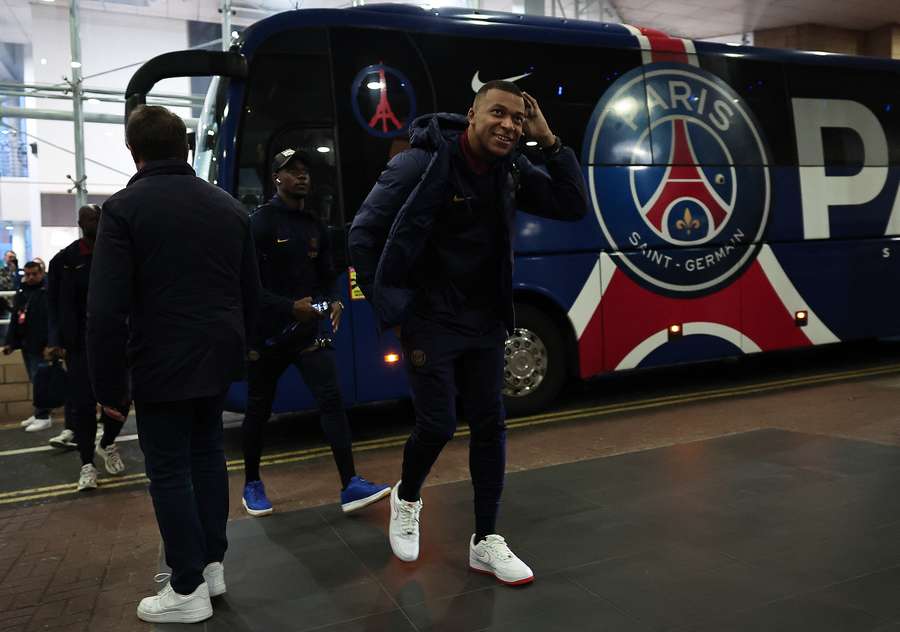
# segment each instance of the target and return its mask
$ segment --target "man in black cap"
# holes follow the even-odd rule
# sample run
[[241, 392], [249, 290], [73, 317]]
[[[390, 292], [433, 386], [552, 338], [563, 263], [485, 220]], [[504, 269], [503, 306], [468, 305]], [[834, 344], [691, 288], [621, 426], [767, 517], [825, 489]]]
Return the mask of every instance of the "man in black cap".
[[339, 327], [343, 306], [338, 297], [335, 272], [326, 225], [305, 204], [311, 187], [309, 155], [288, 148], [275, 156], [271, 167], [276, 193], [271, 200], [257, 209], [250, 218], [262, 285], [260, 314], [248, 361], [248, 402], [243, 427], [243, 446], [245, 465], [244, 507], [251, 516], [262, 516], [273, 512], [259, 473], [264, 425], [270, 416], [278, 379], [291, 363], [297, 368], [320, 408], [322, 428], [330, 444], [341, 480], [341, 505], [344, 512], [355, 511], [390, 494], [390, 486], [374, 484], [356, 475], [352, 451], [350, 430], [341, 396], [334, 354], [327, 340], [319, 337], [319, 321], [329, 316], [335, 333]]

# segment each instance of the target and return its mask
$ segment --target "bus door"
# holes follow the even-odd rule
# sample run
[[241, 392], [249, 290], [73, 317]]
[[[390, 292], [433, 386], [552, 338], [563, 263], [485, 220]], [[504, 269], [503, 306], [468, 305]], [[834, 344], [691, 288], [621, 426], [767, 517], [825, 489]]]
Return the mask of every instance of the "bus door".
[[[435, 111], [432, 83], [417, 47], [406, 33], [363, 28], [333, 28], [330, 33], [336, 101], [335, 105], [340, 129], [339, 144], [345, 215], [348, 225], [390, 159], [408, 147], [409, 125], [417, 116]], [[408, 391], [400, 344], [391, 332], [379, 332], [371, 308], [357, 287], [352, 270], [349, 282], [350, 299], [347, 303], [352, 313], [355, 366], [356, 398], [360, 402], [408, 397]]]
[[[236, 195], [251, 211], [275, 195], [275, 186], [270, 169], [272, 156], [287, 148], [301, 150], [311, 157], [311, 189], [306, 201], [306, 208], [314, 213], [324, 222], [328, 229], [341, 299], [347, 307], [350, 303], [340, 177], [338, 169], [338, 151], [327, 35], [325, 29], [307, 28], [282, 33], [265, 42], [252, 57], [239, 137]], [[355, 400], [353, 312], [347, 308], [337, 333], [333, 338], [343, 397], [349, 406]], [[316, 407], [313, 399], [295, 367], [290, 367], [280, 379], [273, 412], [297, 411]], [[323, 335], [328, 324], [322, 321]]]

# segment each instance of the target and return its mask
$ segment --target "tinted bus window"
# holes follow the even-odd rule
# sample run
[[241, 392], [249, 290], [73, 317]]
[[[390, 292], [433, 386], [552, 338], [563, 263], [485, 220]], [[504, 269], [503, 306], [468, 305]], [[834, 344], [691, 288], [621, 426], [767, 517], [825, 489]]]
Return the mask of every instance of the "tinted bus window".
[[[712, 55], [699, 57], [700, 66], [723, 80], [737, 95], [742, 105], [754, 118], [769, 153], [768, 164], [775, 165], [796, 165], [796, 151], [791, 124], [790, 106], [785, 85], [784, 70], [782, 64], [765, 61]], [[738, 155], [736, 164], [749, 164], [743, 161], [745, 157]]]
[[[273, 155], [288, 146], [322, 157], [322, 167], [330, 166], [328, 179], [330, 188], [334, 189], [333, 156], [321, 155], [319, 149], [333, 153], [335, 149], [333, 126], [333, 103], [329, 62], [326, 55], [293, 54], [257, 54], [252, 61], [240, 134], [237, 195], [250, 208], [264, 201], [274, 192], [269, 169]], [[333, 204], [326, 210], [330, 214], [334, 213]], [[326, 179], [319, 175], [320, 184]]]
[[348, 28], [335, 28], [331, 33], [337, 117], [339, 122], [343, 189], [345, 197], [345, 221], [349, 223], [391, 156], [408, 147], [408, 126], [415, 117], [435, 110], [431, 79], [416, 47], [406, 34], [384, 30]]
[[[807, 117], [814, 108], [824, 126], [820, 130], [821, 138], [810, 138], [805, 141], [814, 146], [821, 143], [821, 162], [827, 166], [858, 168], [864, 164], [871, 166], [900, 165], [900, 72], [834, 67], [792, 65], [787, 67], [787, 82], [791, 99], [797, 100], [795, 108], [800, 108], [799, 115]], [[812, 165], [819, 161], [801, 160], [805, 164]], [[885, 157], [883, 150], [885, 143], [887, 150]]]
[[[580, 156], [586, 127], [595, 107], [610, 85], [627, 72], [642, 65], [640, 52], [600, 48], [573, 47], [536, 43], [507, 42], [495, 40], [441, 36], [430, 34], [415, 34], [415, 38], [426, 59], [435, 82], [439, 109], [463, 114], [471, 107], [475, 88], [490, 80], [515, 78], [515, 83], [537, 99], [553, 131]], [[627, 163], [632, 163], [631, 156], [620, 158]]]

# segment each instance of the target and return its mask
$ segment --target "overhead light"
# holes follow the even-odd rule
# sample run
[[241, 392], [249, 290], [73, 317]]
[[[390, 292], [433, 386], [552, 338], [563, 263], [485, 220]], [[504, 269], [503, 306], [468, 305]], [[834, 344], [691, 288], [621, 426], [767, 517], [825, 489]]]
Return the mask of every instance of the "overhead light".
[[53, 3], [56, 1], [54, 0], [42, 0], [43, 2], [48, 3]]
[[678, 324], [673, 324], [668, 327], [668, 339], [671, 340], [681, 338], [683, 334], [683, 329], [682, 325]]
[[391, 364], [399, 362], [400, 358], [399, 354], [395, 353], [389, 353], [384, 355], [384, 361], [389, 364]]
[[46, 65], [47, 63], [47, 59], [45, 58], [41, 58], [40, 60], [40, 64], [42, 65]]
[[805, 310], [799, 310], [795, 312], [795, 325], [799, 327], [805, 327], [808, 323], [808, 312]]
[[71, 68], [76, 69], [81, 68], [82, 66], [81, 62], [75, 61], [71, 61], [70, 64]]
[[6, 224], [5, 229], [8, 231], [12, 231], [14, 230], [14, 226], [10, 224]]
[[331, 150], [331, 148], [326, 146], [321, 146], [317, 147], [317, 152], [322, 153], [329, 153]]
[[367, 87], [371, 90], [381, 90], [384, 86], [384, 84], [379, 81], [374, 81], [367, 83]]
[[99, 99], [95, 98], [89, 98], [88, 100], [87, 98], [87, 103], [94, 104], [99, 104], [101, 103]]
[[235, 30], [234, 29], [231, 33], [231, 37], [234, 39], [236, 39], [239, 37], [239, 33]]

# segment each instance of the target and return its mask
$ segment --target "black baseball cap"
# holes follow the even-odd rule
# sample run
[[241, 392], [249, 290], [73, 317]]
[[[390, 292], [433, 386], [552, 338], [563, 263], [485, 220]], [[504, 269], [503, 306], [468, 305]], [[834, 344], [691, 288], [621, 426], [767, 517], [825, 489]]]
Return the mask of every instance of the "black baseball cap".
[[275, 173], [286, 167], [291, 161], [300, 161], [310, 168], [311, 164], [309, 155], [302, 151], [289, 148], [277, 153], [272, 161], [271, 172]]

